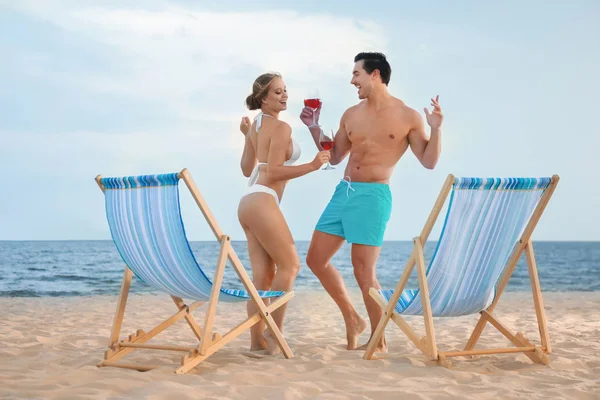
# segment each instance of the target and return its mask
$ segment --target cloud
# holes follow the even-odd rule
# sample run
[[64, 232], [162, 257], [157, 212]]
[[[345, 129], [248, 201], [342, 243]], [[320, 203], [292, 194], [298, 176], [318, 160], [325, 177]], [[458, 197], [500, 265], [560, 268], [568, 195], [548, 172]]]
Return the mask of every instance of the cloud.
[[[322, 93], [333, 93], [328, 99], [330, 103], [349, 104], [335, 79], [346, 79], [350, 74], [353, 56], [361, 50], [385, 50], [386, 44], [381, 27], [374, 22], [327, 14], [305, 14], [285, 10], [238, 12], [205, 11], [198, 6], [175, 6], [153, 1], [148, 2], [142, 7], [126, 1], [99, 6], [87, 1], [52, 1], [39, 2], [26, 0], [5, 5], [46, 26], [42, 33], [49, 34], [47, 26], [54, 27], [57, 41], [77, 43], [71, 54], [66, 54], [62, 45], [61, 51], [16, 50], [14, 69], [27, 80], [38, 82], [51, 82], [53, 87], [65, 88], [49, 96], [38, 96], [41, 100], [31, 99], [28, 106], [38, 101], [32, 112], [40, 111], [40, 118], [52, 108], [45, 130], [60, 132], [100, 132], [104, 130], [120, 135], [140, 135], [139, 142], [152, 142], [154, 133], [183, 136], [192, 132], [206, 141], [210, 137], [212, 148], [239, 147], [237, 124], [242, 114], [251, 115], [243, 104], [254, 80], [260, 73], [273, 70], [283, 73], [290, 93], [290, 111], [281, 117], [295, 126], [305, 87], [318, 86]], [[29, 124], [26, 130], [37, 131]], [[53, 104], [53, 96], [60, 101]], [[83, 120], [79, 125], [71, 121]]]
[[[303, 15], [293, 11], [235, 12], [217, 12], [166, 6], [159, 9], [79, 7], [71, 2], [60, 8], [60, 2], [53, 7], [33, 5], [25, 2], [20, 10], [51, 23], [74, 34], [113, 48], [113, 62], [122, 68], [121, 75], [85, 76], [88, 86], [95, 90], [122, 93], [134, 97], [161, 99], [180, 99], [207, 88], [231, 89], [241, 83], [232, 75], [244, 70], [254, 74], [270, 70], [277, 70], [289, 76], [299, 86], [306, 82], [324, 81], [350, 67], [352, 58], [359, 51], [384, 48], [386, 44], [380, 27], [372, 22], [330, 15]], [[243, 90], [248, 90], [252, 82], [246, 81]]]

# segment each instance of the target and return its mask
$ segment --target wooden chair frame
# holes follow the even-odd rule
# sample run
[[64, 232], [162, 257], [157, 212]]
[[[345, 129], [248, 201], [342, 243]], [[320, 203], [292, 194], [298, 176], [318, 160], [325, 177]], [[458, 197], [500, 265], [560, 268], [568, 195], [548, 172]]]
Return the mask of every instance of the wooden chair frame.
[[[433, 321], [423, 253], [423, 248], [449, 194], [455, 181], [454, 175], [449, 175], [444, 184], [420, 235], [413, 239], [413, 250], [406, 264], [402, 275], [389, 302], [375, 289], [371, 287], [369, 294], [385, 312], [371, 338], [363, 357], [367, 360], [372, 359], [377, 345], [384, 333], [386, 326], [391, 318], [424, 355], [444, 366], [451, 367], [449, 357], [468, 356], [521, 352], [534, 362], [549, 365], [549, 356], [552, 352], [544, 307], [531, 236], [559, 181], [559, 175], [554, 175], [533, 212], [496, 285], [496, 295], [492, 303], [487, 309], [480, 312], [480, 317], [463, 351], [453, 351], [441, 352], [437, 346]], [[523, 252], [525, 251], [537, 321], [541, 339], [541, 346], [534, 345], [520, 333], [515, 334], [498, 320], [493, 312]], [[402, 316], [394, 310], [412, 272], [416, 264], [421, 297], [426, 336], [420, 338]], [[474, 348], [488, 322], [510, 341], [515, 347], [475, 350]]]
[[[208, 302], [198, 301], [188, 305], [179, 297], [170, 295], [177, 308], [177, 312], [147, 332], [138, 330], [126, 339], [120, 340], [120, 333], [133, 273], [126, 265], [107, 350], [102, 362], [97, 367], [104, 367], [108, 366], [146, 371], [159, 367], [154, 365], [146, 365], [116, 362], [136, 349], [148, 349], [183, 352], [188, 354], [183, 356], [179, 367], [175, 369], [175, 373], [180, 374], [186, 373], [260, 321], [264, 320], [277, 342], [286, 359], [292, 358], [293, 354], [270, 314], [289, 301], [294, 295], [293, 291], [286, 292], [283, 296], [273, 299], [269, 305], [265, 305], [249, 276], [231, 245], [229, 236], [223, 234], [215, 218], [188, 171], [185, 167], [178, 175], [185, 183], [195, 201], [221, 245], [211, 291]], [[259, 311], [223, 335], [213, 332], [215, 314], [227, 259], [229, 260], [250, 297], [251, 300]], [[154, 337], [181, 319], [185, 320], [200, 343], [196, 346], [185, 347], [181, 346], [146, 344]], [[193, 311], [207, 302], [208, 304], [202, 328], [192, 315]], [[101, 174], [95, 178], [101, 190], [105, 190], [101, 182]]]

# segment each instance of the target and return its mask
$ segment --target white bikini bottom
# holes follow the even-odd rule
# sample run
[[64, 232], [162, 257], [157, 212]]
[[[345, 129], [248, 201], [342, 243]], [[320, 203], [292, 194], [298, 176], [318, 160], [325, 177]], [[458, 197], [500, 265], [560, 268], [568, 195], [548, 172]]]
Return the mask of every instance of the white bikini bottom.
[[271, 188], [264, 185], [258, 184], [254, 184], [249, 187], [248, 188], [246, 192], [242, 195], [242, 198], [248, 195], [255, 193], [264, 193], [269, 194], [273, 196], [277, 204], [279, 205], [279, 199], [277, 194], [276, 191]]

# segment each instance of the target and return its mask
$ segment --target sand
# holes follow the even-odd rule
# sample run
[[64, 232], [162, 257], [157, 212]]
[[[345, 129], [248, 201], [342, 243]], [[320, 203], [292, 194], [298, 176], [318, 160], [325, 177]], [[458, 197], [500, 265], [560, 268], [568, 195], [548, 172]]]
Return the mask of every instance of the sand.
[[[117, 296], [54, 298], [0, 298], [0, 398], [93, 399], [143, 398], [212, 399], [233, 398], [256, 399], [388, 399], [499, 398], [564, 398], [585, 399], [600, 398], [600, 293], [544, 293], [553, 353], [550, 366], [535, 364], [522, 354], [512, 354], [454, 359], [452, 369], [436, 366], [426, 360], [392, 322], [386, 330], [390, 350], [387, 357], [372, 361], [362, 360], [363, 351], [346, 351], [343, 321], [335, 303], [323, 292], [298, 292], [290, 304], [284, 333], [296, 357], [287, 361], [282, 355], [268, 356], [248, 351], [249, 333], [244, 334], [185, 375], [173, 374], [180, 360], [180, 353], [138, 350], [123, 360], [162, 365], [157, 369], [145, 372], [113, 368], [96, 368], [106, 349]], [[148, 330], [175, 311], [175, 306], [166, 295], [132, 294], [126, 310], [122, 338], [139, 328]], [[510, 329], [522, 332], [535, 343], [540, 343], [531, 296], [526, 293], [506, 293], [495, 313]], [[438, 346], [442, 350], [461, 349], [476, 321], [477, 315], [459, 318], [435, 320]], [[224, 333], [245, 318], [245, 306], [241, 304], [219, 304], [215, 331]], [[181, 321], [156, 337], [156, 343], [196, 346], [196, 340], [185, 322]], [[488, 326], [480, 341], [480, 346], [499, 347], [510, 345], [506, 339]], [[362, 315], [366, 317], [359, 293], [353, 292], [353, 297]], [[422, 319], [409, 317], [415, 328], [423, 332]], [[194, 312], [198, 321], [203, 321], [203, 307]], [[369, 339], [366, 331], [361, 338], [361, 343]]]

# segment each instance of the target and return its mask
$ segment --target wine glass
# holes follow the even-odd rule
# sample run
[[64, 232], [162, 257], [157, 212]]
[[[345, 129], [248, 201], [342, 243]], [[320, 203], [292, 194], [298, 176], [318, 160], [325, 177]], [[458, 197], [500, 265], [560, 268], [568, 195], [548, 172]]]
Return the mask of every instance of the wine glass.
[[322, 103], [320, 97], [318, 89], [314, 88], [309, 91], [304, 101], [304, 106], [309, 107], [313, 110], [313, 126], [316, 125], [315, 116], [316, 110], [320, 107]]
[[[320, 129], [320, 133], [319, 140], [320, 145], [323, 149], [328, 151], [334, 148], [334, 133], [332, 128], [331, 133], [331, 135], [326, 135], [323, 130], [324, 129]], [[323, 170], [330, 170], [335, 169], [335, 168], [331, 166], [329, 162], [327, 164]]]

